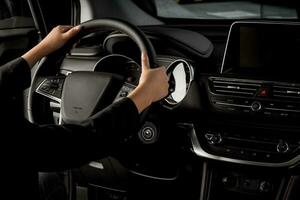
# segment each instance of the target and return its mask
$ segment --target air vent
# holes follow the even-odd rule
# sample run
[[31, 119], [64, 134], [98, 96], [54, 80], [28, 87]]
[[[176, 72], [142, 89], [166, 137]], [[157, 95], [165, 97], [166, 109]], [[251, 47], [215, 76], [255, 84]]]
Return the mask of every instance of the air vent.
[[234, 79], [219, 79], [213, 78], [212, 80], [211, 78], [212, 88], [211, 86], [212, 91], [216, 94], [226, 95], [239, 96], [247, 97], [251, 97], [255, 96], [257, 92], [261, 86], [261, 84], [259, 83], [244, 81], [242, 81]]
[[278, 85], [274, 85], [273, 88], [273, 96], [276, 97], [280, 98], [295, 99], [300, 99], [300, 86], [290, 86]]

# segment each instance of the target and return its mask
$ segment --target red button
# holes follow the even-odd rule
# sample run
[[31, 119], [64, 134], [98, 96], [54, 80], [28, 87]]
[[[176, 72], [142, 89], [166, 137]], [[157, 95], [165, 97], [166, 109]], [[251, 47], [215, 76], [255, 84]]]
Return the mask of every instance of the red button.
[[263, 89], [259, 91], [261, 92], [258, 93], [258, 96], [265, 97], [269, 96], [268, 95], [268, 90], [267, 89]]

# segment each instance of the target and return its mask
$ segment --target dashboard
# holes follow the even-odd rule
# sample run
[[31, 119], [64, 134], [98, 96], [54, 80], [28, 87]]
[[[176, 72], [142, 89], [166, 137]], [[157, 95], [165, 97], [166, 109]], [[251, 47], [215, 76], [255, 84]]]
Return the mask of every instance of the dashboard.
[[[210, 161], [219, 162], [227, 166], [234, 165], [250, 167], [260, 167], [268, 169], [298, 169], [300, 160], [300, 80], [297, 76], [298, 67], [300, 63], [298, 54], [300, 49], [300, 24], [296, 23], [242, 21], [233, 23], [224, 42], [225, 46], [224, 51], [219, 51], [218, 43], [219, 38], [211, 40], [198, 31], [162, 26], [144, 27], [143, 30], [151, 41], [157, 53], [157, 61], [159, 65], [165, 67], [170, 78], [170, 94], [162, 101], [155, 105], [149, 118], [138, 134], [140, 142], [144, 145], [140, 150], [144, 152], [143, 157], [134, 157], [131, 151], [131, 156], [138, 160], [138, 164], [134, 163], [129, 167], [133, 173], [160, 180], [172, 180], [177, 178], [177, 170], [169, 170], [176, 165], [178, 155], [172, 155], [175, 151], [170, 143], [176, 141], [177, 147], [190, 151], [199, 158]], [[40, 80], [35, 92], [50, 99], [50, 108], [56, 122], [59, 124], [61, 95], [64, 79], [69, 74], [75, 71], [90, 71], [112, 73], [124, 77], [125, 83], [113, 100], [124, 97], [137, 86], [141, 71], [140, 60], [140, 54], [135, 44], [126, 35], [114, 32], [109, 34], [100, 34], [87, 39], [95, 42], [100, 45], [88, 46], [82, 44], [71, 52], [61, 63], [58, 74]], [[248, 193], [256, 195], [257, 190], [253, 191], [241, 186], [237, 187], [229, 186], [229, 190]], [[274, 188], [279, 188], [281, 178], [275, 178], [267, 182]], [[167, 167], [156, 166], [152, 156], [153, 152], [157, 152], [155, 159]], [[179, 131], [184, 134], [184, 139], [171, 134]], [[238, 177], [241, 183], [247, 182], [242, 172]], [[254, 176], [251, 180], [262, 183], [262, 179]], [[216, 177], [223, 175], [222, 169], [217, 169]], [[231, 173], [229, 168], [230, 175], [237, 178], [237, 172]], [[216, 60], [220, 60], [220, 67], [216, 67]], [[267, 176], [262, 173], [261, 177]]]
[[[206, 73], [204, 65], [212, 53], [212, 42], [201, 34], [191, 31], [168, 28], [146, 28], [145, 31], [156, 49], [158, 64], [165, 67], [170, 78], [170, 94], [160, 104], [162, 112], [168, 113], [171, 123], [187, 123], [192, 124], [195, 130], [192, 134], [195, 150], [201, 156], [208, 158], [216, 156], [223, 156], [230, 161], [238, 163], [246, 161], [250, 164], [266, 166], [290, 167], [299, 161], [300, 138], [298, 121], [300, 114], [300, 83], [296, 73], [299, 62], [297, 58], [297, 53], [300, 46], [300, 25], [296, 23], [256, 22], [244, 22], [234, 22], [230, 28], [224, 53], [222, 65], [218, 71]], [[126, 96], [137, 86], [141, 70], [138, 47], [125, 34], [113, 33], [107, 36], [98, 38], [92, 38], [92, 40], [103, 40], [102, 45], [87, 48], [84, 46], [73, 50], [71, 54], [64, 59], [60, 68], [60, 77], [55, 76], [42, 81], [36, 89], [37, 93], [46, 96], [54, 101], [52, 105], [59, 107], [61, 93], [64, 79], [63, 77], [74, 71], [91, 71], [111, 73], [124, 77], [125, 84], [114, 98], [114, 101]]]

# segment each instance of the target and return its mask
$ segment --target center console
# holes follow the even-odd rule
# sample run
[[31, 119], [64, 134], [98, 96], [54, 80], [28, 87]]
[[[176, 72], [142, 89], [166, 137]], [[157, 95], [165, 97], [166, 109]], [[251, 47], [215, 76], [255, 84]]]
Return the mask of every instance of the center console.
[[[222, 66], [219, 74], [209, 75], [202, 79], [207, 91], [209, 110], [206, 118], [200, 123], [191, 128], [191, 135], [193, 146], [193, 150], [197, 155], [210, 160], [205, 165], [203, 173], [203, 188], [201, 200], [233, 199], [260, 199], [269, 200], [278, 199], [280, 195], [286, 188], [285, 182], [288, 178], [287, 174], [279, 172], [299, 166], [300, 160], [300, 79], [296, 73], [300, 64], [299, 54], [300, 50], [300, 24], [296, 23], [260, 22], [237, 22], [232, 25], [230, 29]], [[212, 164], [211, 160], [223, 163], [222, 167]]]
[[208, 76], [206, 82], [209, 102], [211, 109], [216, 115], [221, 116], [220, 120], [227, 124], [217, 124], [199, 129], [198, 139], [202, 149], [210, 154], [229, 158], [233, 161], [239, 160], [257, 166], [280, 167], [288, 167], [297, 164], [300, 160], [300, 127], [298, 121], [300, 117], [300, 80], [297, 76], [297, 66], [300, 66], [300, 60], [296, 54], [300, 51], [300, 24], [290, 23], [237, 22], [231, 26], [221, 70], [219, 76]]
[[260, 168], [252, 168], [232, 166], [220, 167], [219, 165], [209, 164], [205, 163], [203, 169], [203, 180], [201, 180], [207, 184], [202, 184], [201, 199], [205, 199], [218, 200], [226, 199], [237, 200], [262, 200], [281, 199], [282, 195], [281, 194], [284, 189], [284, 185], [286, 185], [287, 181], [283, 174], [276, 172], [276, 176], [273, 175], [275, 172], [271, 170], [264, 170]]

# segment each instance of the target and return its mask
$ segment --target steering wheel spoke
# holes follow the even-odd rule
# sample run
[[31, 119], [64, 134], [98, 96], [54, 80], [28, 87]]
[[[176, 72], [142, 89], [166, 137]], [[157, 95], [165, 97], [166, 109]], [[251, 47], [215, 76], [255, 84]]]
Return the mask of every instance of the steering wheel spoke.
[[66, 77], [60, 76], [54, 76], [52, 77], [46, 77], [39, 85], [35, 91], [37, 93], [52, 100], [56, 101], [60, 103], [61, 101], [62, 91], [65, 78]]
[[136, 87], [136, 86], [130, 83], [126, 82], [125, 82], [118, 93], [114, 101], [115, 102], [122, 98], [127, 97], [128, 94], [133, 91]]

